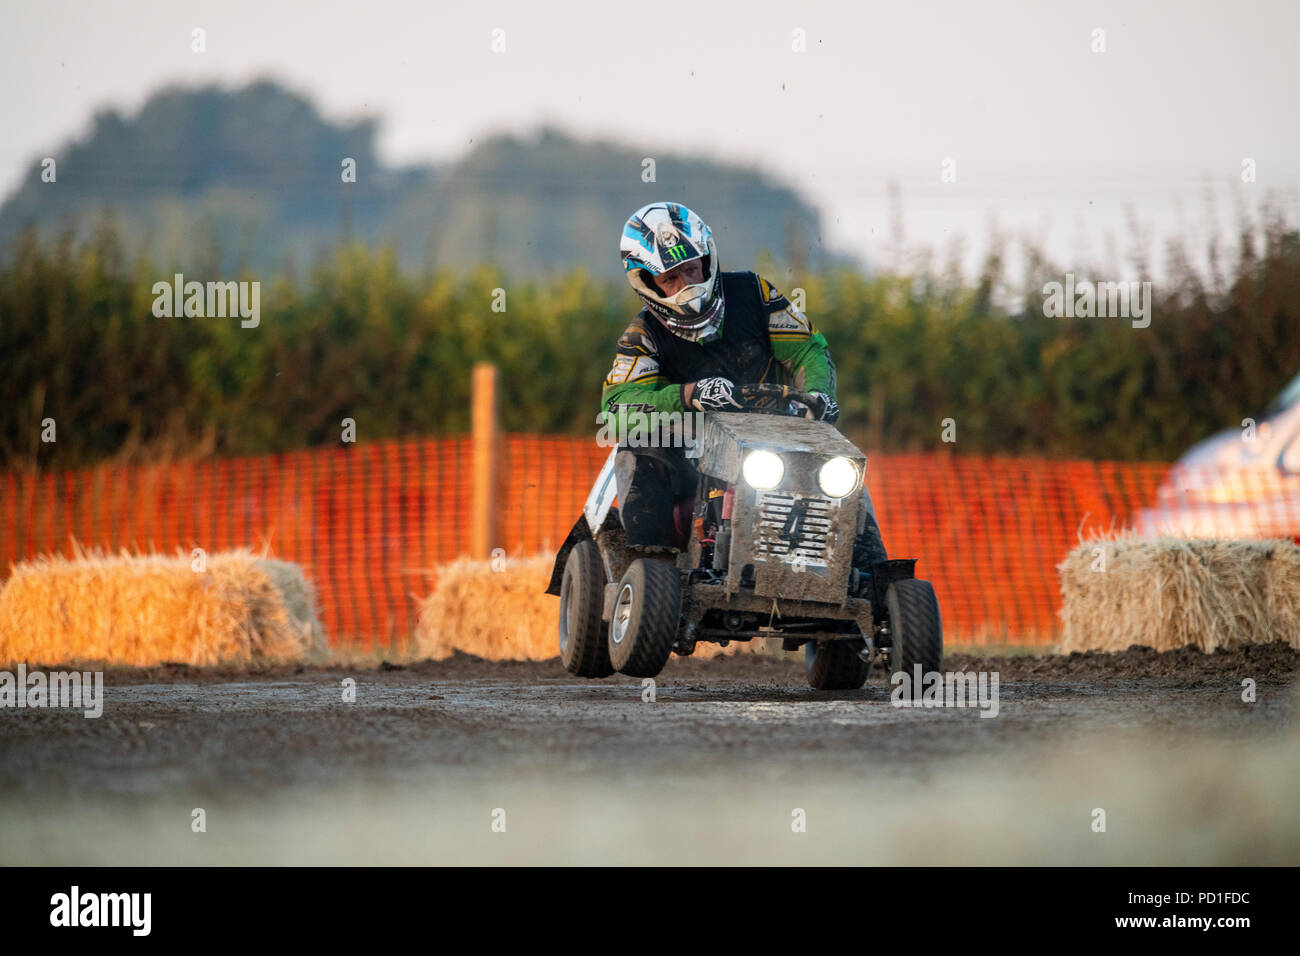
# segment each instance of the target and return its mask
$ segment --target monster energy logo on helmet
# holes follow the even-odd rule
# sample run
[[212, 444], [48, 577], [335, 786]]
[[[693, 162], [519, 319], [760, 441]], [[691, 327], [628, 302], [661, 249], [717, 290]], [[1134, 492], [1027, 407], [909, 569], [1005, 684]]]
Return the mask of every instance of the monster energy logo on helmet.
[[[708, 226], [690, 209], [678, 203], [659, 202], [646, 205], [633, 214], [624, 225], [620, 249], [629, 282], [652, 314], [675, 335], [692, 342], [706, 343], [717, 339], [721, 333], [724, 305], [714, 242]], [[653, 280], [666, 271], [700, 259], [702, 276], [699, 282], [686, 286], [671, 296], [665, 296]]]

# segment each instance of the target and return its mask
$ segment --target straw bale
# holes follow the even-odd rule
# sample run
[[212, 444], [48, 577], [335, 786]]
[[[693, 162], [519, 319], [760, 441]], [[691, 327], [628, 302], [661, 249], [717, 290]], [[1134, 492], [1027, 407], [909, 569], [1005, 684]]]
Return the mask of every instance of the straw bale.
[[1300, 650], [1300, 549], [1289, 541], [1150, 538], [1124, 535], [1081, 542], [1058, 566], [1061, 575], [1063, 632], [1062, 652], [1094, 649], [1116, 651], [1138, 644], [1162, 651], [1190, 645], [1205, 651], [1283, 640]]
[[[441, 660], [458, 651], [491, 660], [544, 660], [559, 657], [558, 632], [559, 599], [544, 592], [549, 584], [555, 555], [541, 554], [529, 557], [506, 559], [504, 563], [462, 558], [438, 570], [436, 588], [421, 603], [415, 634], [416, 655]], [[764, 652], [764, 640], [750, 642], [733, 642], [725, 649], [713, 644], [700, 643], [694, 655], [705, 659], [726, 653]]]
[[0, 662], [60, 663], [97, 661], [113, 665], [150, 666], [165, 662], [207, 665], [266, 660], [300, 660], [324, 646], [324, 636], [314, 610], [315, 594], [300, 568], [287, 562], [261, 558], [246, 550], [214, 553], [206, 558], [206, 570], [195, 571], [188, 556], [106, 554], [78, 549], [76, 557], [46, 557], [16, 564], [0, 595]]

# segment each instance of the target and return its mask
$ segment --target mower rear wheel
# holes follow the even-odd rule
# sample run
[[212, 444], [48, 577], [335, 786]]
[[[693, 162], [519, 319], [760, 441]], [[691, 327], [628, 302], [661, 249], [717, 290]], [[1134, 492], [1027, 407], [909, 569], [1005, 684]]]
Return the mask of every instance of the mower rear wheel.
[[681, 612], [682, 597], [680, 579], [677, 567], [665, 561], [645, 558], [634, 560], [620, 582], [609, 627], [608, 655], [612, 666], [621, 673], [635, 677], [653, 677], [659, 674], [668, 660], [677, 635]]
[[590, 678], [604, 678], [614, 673], [604, 638], [602, 616], [605, 584], [603, 564], [598, 548], [592, 540], [583, 540], [573, 546], [566, 561], [561, 587], [559, 621], [559, 639], [561, 658], [566, 669], [573, 675]]
[[928, 581], [916, 579], [895, 580], [890, 586], [885, 599], [891, 636], [890, 669], [892, 673], [905, 673], [909, 679], [901, 687], [910, 689], [912, 698], [920, 698], [922, 689], [916, 678], [915, 669], [919, 664], [922, 675], [941, 671], [943, 652], [941, 612], [932, 585]]

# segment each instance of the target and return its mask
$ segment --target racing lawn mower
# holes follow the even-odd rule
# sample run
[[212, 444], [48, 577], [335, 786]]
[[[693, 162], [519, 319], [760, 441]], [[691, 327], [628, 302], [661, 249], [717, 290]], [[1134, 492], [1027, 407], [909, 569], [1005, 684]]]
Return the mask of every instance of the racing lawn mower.
[[576, 522], [557, 555], [547, 593], [560, 596], [559, 643], [564, 666], [574, 675], [601, 679], [618, 672], [635, 677], [656, 677], [672, 654], [692, 655], [698, 643], [780, 639], [786, 651], [804, 648], [807, 682], [818, 690], [861, 689], [878, 657], [883, 657], [887, 673], [941, 670], [943, 625], [932, 584], [914, 577], [915, 560], [887, 560], [864, 481], [866, 457], [831, 424], [803, 417], [821, 398], [783, 385], [759, 384], [737, 388], [743, 412], [706, 413], [699, 438], [698, 481], [693, 500], [678, 503], [692, 515], [675, 555], [643, 555], [628, 547], [615, 502], [615, 448], [605, 463]]

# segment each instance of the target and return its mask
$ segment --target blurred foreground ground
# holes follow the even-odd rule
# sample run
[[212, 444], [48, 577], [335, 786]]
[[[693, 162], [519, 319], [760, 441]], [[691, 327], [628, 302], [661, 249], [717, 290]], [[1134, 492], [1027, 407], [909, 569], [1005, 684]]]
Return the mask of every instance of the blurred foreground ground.
[[[1300, 655], [1276, 643], [1206, 657], [1194, 651], [985, 658], [951, 655], [946, 667], [1000, 672], [1000, 716], [981, 719], [978, 710], [895, 709], [879, 671], [863, 692], [818, 694], [805, 687], [802, 670], [783, 659], [744, 655], [705, 661], [674, 659], [657, 682], [657, 701], [643, 703], [641, 682], [621, 677], [594, 682], [571, 679], [557, 663], [492, 663], [462, 656], [398, 668], [282, 668], [241, 675], [176, 667], [110, 672], [103, 718], [52, 710], [0, 710], [0, 864], [579, 863], [815, 863], [1300, 864], [1300, 808], [1293, 791], [1300, 774], [1300, 739], [1294, 721]], [[190, 831], [194, 807], [206, 810], [206, 833]], [[1257, 681], [1256, 703], [1241, 701], [1243, 678]], [[356, 703], [342, 702], [343, 680], [356, 679]], [[1106, 833], [1093, 832], [1094, 809], [1106, 810]], [[792, 832], [796, 809], [806, 815], [806, 832]], [[504, 810], [505, 833], [492, 830], [496, 810]]]

